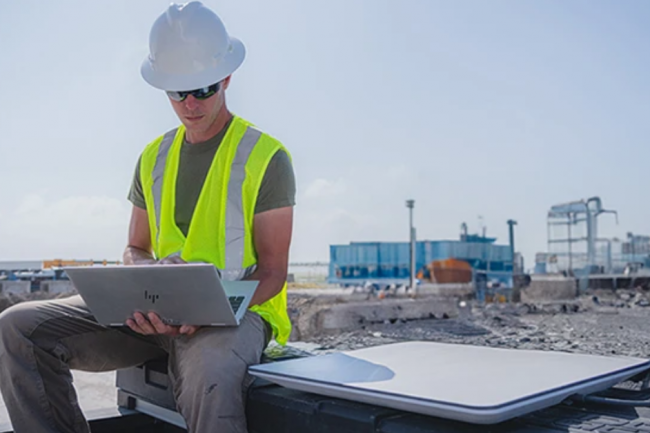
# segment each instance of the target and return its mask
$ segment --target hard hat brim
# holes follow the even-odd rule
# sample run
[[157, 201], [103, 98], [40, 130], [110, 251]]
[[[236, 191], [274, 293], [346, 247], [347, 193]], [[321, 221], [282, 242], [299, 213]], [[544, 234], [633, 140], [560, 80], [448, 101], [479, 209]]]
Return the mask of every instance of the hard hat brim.
[[237, 70], [243, 62], [246, 54], [244, 44], [238, 39], [230, 37], [232, 48], [221, 61], [217, 67], [205, 70], [199, 73], [184, 75], [166, 74], [154, 69], [149, 57], [145, 58], [141, 66], [141, 74], [143, 78], [147, 83], [156, 88], [167, 91], [189, 91], [209, 86], [223, 80]]

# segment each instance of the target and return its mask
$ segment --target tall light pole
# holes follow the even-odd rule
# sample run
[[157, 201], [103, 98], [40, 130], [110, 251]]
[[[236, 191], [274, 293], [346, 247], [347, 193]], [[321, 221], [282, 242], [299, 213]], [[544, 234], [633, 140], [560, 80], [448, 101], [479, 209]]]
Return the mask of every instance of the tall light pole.
[[510, 219], [507, 223], [509, 227], [509, 238], [510, 246], [512, 261], [512, 268], [513, 274], [519, 274], [518, 264], [515, 263], [515, 245], [514, 226], [517, 225], [517, 221]]
[[415, 229], [413, 225], [413, 218], [414, 200], [407, 200], [406, 205], [409, 210], [409, 223], [410, 245], [410, 282], [409, 289], [415, 292], [415, 244], [416, 236]]

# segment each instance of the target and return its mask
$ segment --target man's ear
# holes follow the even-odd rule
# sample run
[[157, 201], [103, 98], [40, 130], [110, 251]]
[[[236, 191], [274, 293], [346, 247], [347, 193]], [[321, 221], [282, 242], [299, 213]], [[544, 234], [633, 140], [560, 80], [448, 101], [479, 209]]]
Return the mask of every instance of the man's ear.
[[223, 80], [222, 81], [222, 86], [224, 90], [228, 88], [229, 86], [232, 75], [230, 75]]

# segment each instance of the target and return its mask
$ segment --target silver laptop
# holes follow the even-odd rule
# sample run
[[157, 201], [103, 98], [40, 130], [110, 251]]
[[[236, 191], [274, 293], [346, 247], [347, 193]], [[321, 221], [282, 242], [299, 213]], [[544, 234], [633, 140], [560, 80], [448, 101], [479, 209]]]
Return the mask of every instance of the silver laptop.
[[65, 272], [99, 323], [109, 326], [124, 326], [127, 319], [132, 317], [134, 312], [156, 312], [165, 323], [171, 325], [227, 326], [238, 326], [246, 311], [259, 281], [222, 281], [215, 267], [211, 264], [193, 263], [191, 264], [84, 267], [65, 267]]

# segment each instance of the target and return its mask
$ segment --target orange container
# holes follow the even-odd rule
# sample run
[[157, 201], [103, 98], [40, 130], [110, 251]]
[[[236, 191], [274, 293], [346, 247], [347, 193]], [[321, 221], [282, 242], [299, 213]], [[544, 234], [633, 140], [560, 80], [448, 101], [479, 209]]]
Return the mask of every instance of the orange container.
[[428, 275], [434, 277], [429, 280], [433, 283], [443, 284], [462, 283], [470, 283], [472, 280], [472, 268], [466, 261], [454, 259], [447, 259], [443, 260], [434, 261], [427, 265]]

